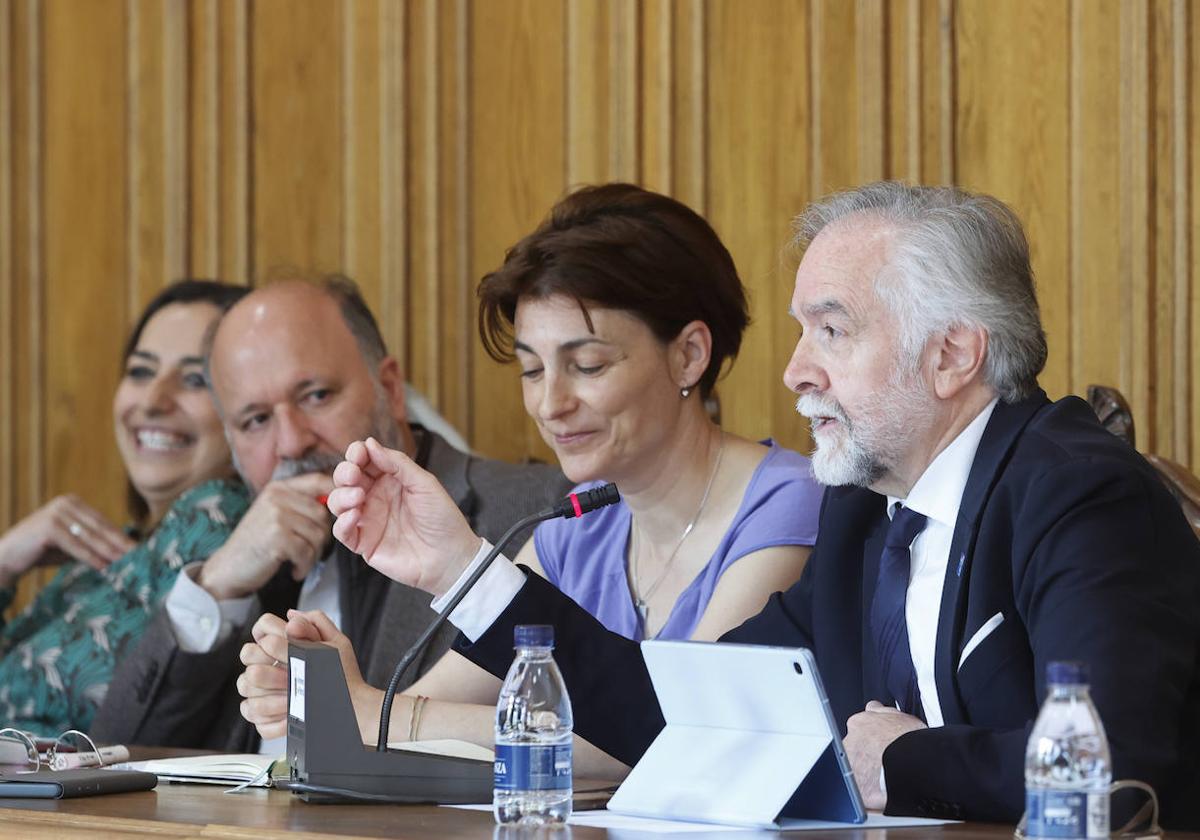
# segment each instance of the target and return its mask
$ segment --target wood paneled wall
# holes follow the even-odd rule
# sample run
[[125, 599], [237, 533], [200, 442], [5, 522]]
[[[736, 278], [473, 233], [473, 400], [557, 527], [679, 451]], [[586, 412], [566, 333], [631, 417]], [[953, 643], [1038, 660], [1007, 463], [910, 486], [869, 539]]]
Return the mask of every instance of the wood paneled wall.
[[1200, 13], [1186, 0], [194, 0], [0, 0], [0, 528], [52, 494], [73, 490], [120, 516], [121, 472], [109, 418], [121, 339], [142, 303], [168, 279], [190, 274], [254, 282], [282, 264], [342, 271], [358, 279], [411, 379], [485, 453], [502, 457], [547, 456], [521, 409], [516, 375], [485, 358], [474, 333], [473, 285], [571, 184], [625, 178], [673, 194], [707, 215], [728, 244], [752, 293], [754, 323], [736, 368], [720, 387], [727, 427], [804, 448], [808, 437], [779, 378], [796, 333], [785, 312], [792, 262], [783, 249], [792, 215], [826, 191], [882, 177], [963, 184], [1009, 201], [1028, 225], [1052, 354], [1042, 382], [1055, 397], [1100, 381], [1119, 385], [1134, 406], [1141, 447], [1197, 466], [1200, 295], [1193, 293], [1200, 242], [1196, 133]]

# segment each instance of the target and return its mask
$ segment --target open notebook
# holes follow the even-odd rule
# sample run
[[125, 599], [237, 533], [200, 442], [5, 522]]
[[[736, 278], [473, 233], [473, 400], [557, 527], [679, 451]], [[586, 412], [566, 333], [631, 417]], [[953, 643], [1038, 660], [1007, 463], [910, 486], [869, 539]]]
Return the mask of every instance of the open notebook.
[[[271, 787], [275, 780], [289, 779], [289, 769], [285, 758], [256, 754], [230, 754], [226, 755], [205, 755], [132, 762], [118, 765], [122, 768], [140, 770], [156, 774], [163, 781], [228, 785], [246, 785], [254, 787]], [[389, 748], [489, 761], [493, 760], [493, 750], [467, 742], [455, 740], [431, 740], [414, 742], [397, 742], [389, 744]]]

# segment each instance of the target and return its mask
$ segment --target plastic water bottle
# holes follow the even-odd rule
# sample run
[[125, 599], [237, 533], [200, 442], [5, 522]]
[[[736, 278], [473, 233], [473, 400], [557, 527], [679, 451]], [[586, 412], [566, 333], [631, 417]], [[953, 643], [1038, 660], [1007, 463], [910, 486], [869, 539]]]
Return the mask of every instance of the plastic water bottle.
[[1025, 766], [1027, 838], [1108, 838], [1110, 829], [1109, 790], [1112, 776], [1110, 753], [1103, 725], [1089, 695], [1086, 664], [1074, 662], [1049, 663], [1047, 674], [1049, 693], [1036, 721], [1027, 745]]
[[494, 814], [498, 824], [549, 825], [565, 823], [572, 812], [572, 733], [573, 719], [569, 697], [560, 671], [552, 658], [553, 628], [545, 625], [522, 625], [515, 629], [516, 656], [499, 694], [495, 731]]

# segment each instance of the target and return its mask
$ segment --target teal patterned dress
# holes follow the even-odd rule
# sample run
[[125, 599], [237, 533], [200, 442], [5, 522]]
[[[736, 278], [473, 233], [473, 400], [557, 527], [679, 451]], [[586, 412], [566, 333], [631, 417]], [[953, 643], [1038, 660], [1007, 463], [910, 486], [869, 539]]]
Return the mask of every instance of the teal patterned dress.
[[[102, 572], [78, 563], [66, 564], [27, 609], [0, 630], [0, 726], [11, 726], [51, 737], [69, 728], [87, 729], [106, 694], [117, 660], [128, 653], [141, 636], [184, 565], [207, 558], [224, 543], [250, 503], [242, 484], [218, 479], [196, 486], [179, 497], [150, 536]], [[0, 612], [12, 602], [14, 590], [0, 590]]]

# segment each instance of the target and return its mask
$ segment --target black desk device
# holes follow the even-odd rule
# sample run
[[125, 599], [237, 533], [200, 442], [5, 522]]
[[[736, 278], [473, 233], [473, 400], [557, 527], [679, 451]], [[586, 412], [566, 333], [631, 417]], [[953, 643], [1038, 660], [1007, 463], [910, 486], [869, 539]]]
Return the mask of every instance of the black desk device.
[[[332, 791], [338, 790], [400, 802], [448, 804], [487, 803], [492, 800], [493, 762], [393, 749], [382, 751], [363, 743], [337, 649], [321, 643], [294, 641], [289, 642], [289, 702], [287, 755], [298, 794], [306, 801], [346, 801]], [[311, 788], [328, 788], [325, 793]]]

